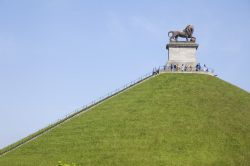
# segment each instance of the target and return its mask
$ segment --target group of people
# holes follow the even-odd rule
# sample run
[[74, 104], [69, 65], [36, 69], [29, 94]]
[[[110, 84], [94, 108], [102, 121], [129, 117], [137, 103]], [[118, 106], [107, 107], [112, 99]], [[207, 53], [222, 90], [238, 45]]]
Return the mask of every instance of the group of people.
[[163, 66], [163, 70], [162, 68], [155, 68], [153, 69], [153, 73], [152, 73], [153, 75], [161, 73], [159, 72], [161, 71], [179, 71], [183, 72], [188, 71], [186, 72], [197, 71], [197, 72], [200, 71], [209, 72], [209, 70], [207, 66], [204, 64], [202, 67], [200, 63], [198, 63], [194, 66], [193, 66], [190, 64], [170, 64]]
[[188, 71], [203, 71], [208, 72], [208, 69], [204, 63], [203, 67], [202, 68], [199, 62], [195, 67], [190, 64], [171, 64], [168, 66], [164, 66], [164, 70], [175, 71], [183, 71], [181, 72]]
[[196, 66], [196, 71], [202, 71], [202, 70], [206, 72], [208, 72], [209, 71], [206, 65], [204, 63], [203, 68], [201, 66], [199, 62]]

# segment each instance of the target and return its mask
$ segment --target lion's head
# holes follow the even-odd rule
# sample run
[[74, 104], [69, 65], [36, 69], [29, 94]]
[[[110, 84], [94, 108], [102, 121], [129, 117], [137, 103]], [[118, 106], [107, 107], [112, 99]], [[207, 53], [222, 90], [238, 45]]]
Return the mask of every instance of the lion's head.
[[188, 25], [183, 31], [184, 32], [190, 37], [192, 37], [192, 35], [194, 31], [194, 27], [192, 25]]

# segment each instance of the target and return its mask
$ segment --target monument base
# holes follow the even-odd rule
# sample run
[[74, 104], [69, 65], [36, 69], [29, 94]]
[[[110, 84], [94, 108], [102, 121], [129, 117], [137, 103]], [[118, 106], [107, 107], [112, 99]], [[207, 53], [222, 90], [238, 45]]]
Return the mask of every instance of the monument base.
[[174, 65], [179, 65], [179, 66], [183, 64], [183, 65], [188, 66], [195, 67], [196, 63], [197, 63], [196, 58], [196, 51], [199, 45], [193, 42], [179, 41], [172, 41], [168, 44], [167, 45], [168, 53], [168, 57], [167, 66]]

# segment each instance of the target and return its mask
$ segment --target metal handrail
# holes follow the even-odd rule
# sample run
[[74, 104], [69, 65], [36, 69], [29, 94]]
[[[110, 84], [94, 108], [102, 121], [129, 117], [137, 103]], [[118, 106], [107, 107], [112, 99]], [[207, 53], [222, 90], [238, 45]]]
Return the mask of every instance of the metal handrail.
[[[213, 74], [215, 70], [214, 69], [210, 67], [205, 67], [207, 68], [200, 66], [200, 68], [198, 71], [196, 67], [192, 67], [190, 71], [190, 67], [189, 69], [188, 66], [186, 70], [182, 70], [180, 65], [178, 70], [178, 68], [176, 68], [174, 69], [169, 66], [164, 65], [162, 66], [156, 67], [153, 69], [153, 73], [166, 72], [202, 72], [209, 73]], [[206, 69], [208, 70], [205, 70]]]
[[[16, 146], [14, 142], [14, 146], [8, 145], [10, 146], [9, 150], [7, 145], [7, 149], [2, 151], [0, 151], [0, 156], [2, 156], [7, 153], [17, 148], [26, 143], [47, 132], [61, 124], [66, 121], [87, 110], [108, 99], [115, 95], [120, 93], [125, 90], [149, 78], [161, 72], [167, 71], [171, 71], [173, 70], [169, 70], [166, 66], [159, 66], [158, 68], [154, 68], [153, 71], [142, 76], [135, 80], [128, 83], [121, 87], [102, 96], [97, 99], [93, 100], [89, 103], [83, 106], [64, 116], [65, 117], [57, 120], [53, 123], [49, 123], [48, 126], [42, 129], [31, 135], [26, 137], [28, 139], [21, 140], [20, 143], [17, 142]], [[209, 70], [214, 71], [213, 69], [209, 68], [208, 67]], [[159, 72], [155, 72], [156, 69]]]
[[30, 135], [21, 140], [15, 144], [15, 143], [6, 147], [8, 149], [1, 151], [0, 152], [0, 157], [9, 152], [32, 140], [56, 127], [66, 121], [87, 110], [102, 102], [119, 93], [135, 85], [152, 76], [154, 75], [150, 72], [140, 77], [134, 81], [132, 81], [117, 89], [108, 93], [107, 94], [100, 97], [83, 106], [64, 116], [65, 117], [57, 120], [53, 123], [49, 123], [47, 127], [44, 128], [37, 131], [37, 132]]

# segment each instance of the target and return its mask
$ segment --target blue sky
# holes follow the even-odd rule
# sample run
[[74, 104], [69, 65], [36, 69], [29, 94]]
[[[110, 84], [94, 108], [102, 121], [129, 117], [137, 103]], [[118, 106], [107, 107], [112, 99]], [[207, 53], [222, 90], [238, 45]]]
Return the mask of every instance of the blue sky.
[[153, 67], [164, 65], [167, 59], [167, 53], [165, 46], [168, 41], [167, 33], [171, 30], [182, 30], [186, 25], [191, 24], [195, 27], [194, 35], [197, 39], [199, 46], [197, 53], [198, 61], [214, 69], [220, 78], [229, 82], [249, 92], [250, 86], [249, 66], [250, 58], [250, 2], [246, 0], [196, 1], [183, 0], [180, 4], [176, 1], [158, 0], [143, 0], [139, 1], [129, 0], [124, 1], [98, 0], [81, 1], [77, 0], [45, 0], [41, 1], [35, 0], [0, 0], [0, 140], [0, 148], [16, 141], [40, 129], [93, 100], [151, 71]]

